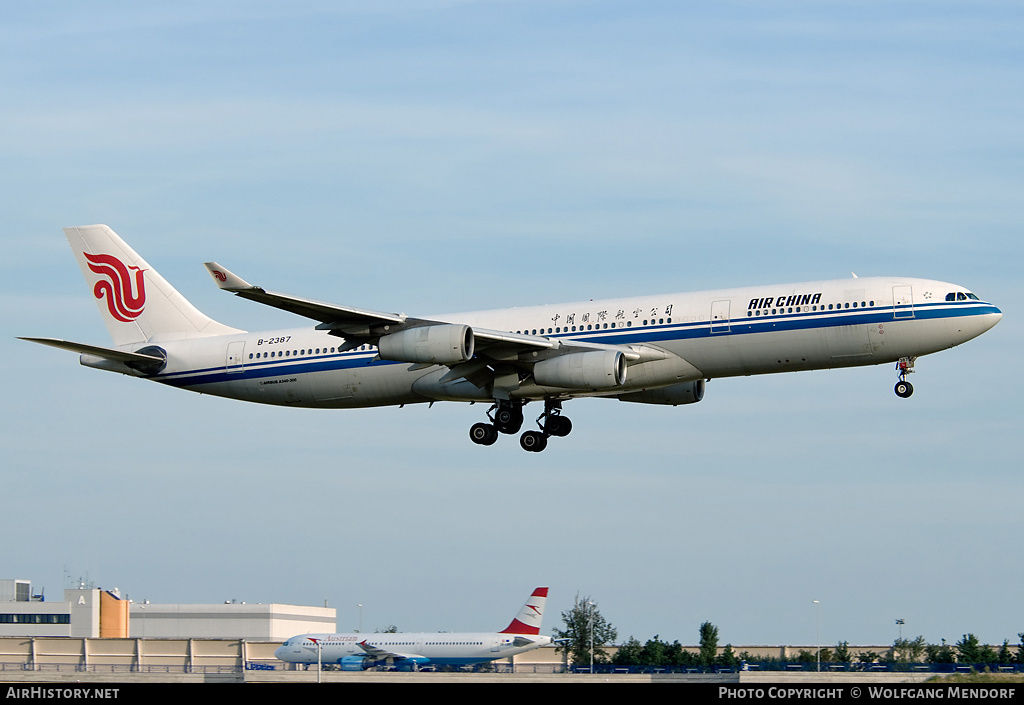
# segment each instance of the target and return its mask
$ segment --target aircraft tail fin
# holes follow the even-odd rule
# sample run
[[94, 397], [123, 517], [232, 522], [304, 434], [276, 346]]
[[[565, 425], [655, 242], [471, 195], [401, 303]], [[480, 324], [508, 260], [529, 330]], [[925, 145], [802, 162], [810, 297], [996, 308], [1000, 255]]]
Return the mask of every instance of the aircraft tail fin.
[[533, 592], [520, 611], [518, 615], [501, 633], [539, 635], [548, 593], [548, 587], [538, 587]]
[[211, 319], [199, 311], [111, 229], [106, 224], [64, 228], [65, 234], [96, 300], [102, 316], [116, 346], [169, 338], [194, 338], [241, 332]]

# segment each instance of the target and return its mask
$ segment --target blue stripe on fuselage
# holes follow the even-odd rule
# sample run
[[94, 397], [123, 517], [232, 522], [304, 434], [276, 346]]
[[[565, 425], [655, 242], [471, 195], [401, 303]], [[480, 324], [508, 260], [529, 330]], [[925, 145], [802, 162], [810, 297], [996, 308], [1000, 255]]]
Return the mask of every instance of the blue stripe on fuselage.
[[[830, 327], [952, 318], [1000, 313], [998, 308], [990, 304], [952, 304], [947, 301], [931, 304], [916, 304], [894, 308], [890, 305], [869, 308], [834, 311], [819, 311], [749, 317], [716, 321], [714, 333], [708, 321], [552, 334], [545, 335], [555, 339], [616, 345], [635, 343], [656, 343], [668, 341], [744, 335], [756, 333], [805, 330]], [[306, 356], [298, 359], [249, 362], [230, 371], [224, 366], [161, 374], [149, 379], [173, 386], [182, 387], [231, 381], [257, 379], [366, 367], [410, 363], [379, 360], [374, 361], [375, 354], [351, 353]]]

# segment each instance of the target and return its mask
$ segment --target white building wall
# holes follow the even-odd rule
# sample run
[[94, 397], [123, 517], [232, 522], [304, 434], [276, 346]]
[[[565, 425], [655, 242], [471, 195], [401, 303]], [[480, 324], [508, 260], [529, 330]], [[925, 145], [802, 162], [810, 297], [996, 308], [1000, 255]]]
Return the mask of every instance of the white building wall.
[[292, 636], [312, 632], [336, 632], [336, 610], [332, 608], [307, 607], [279, 604], [156, 604], [134, 603], [130, 605], [129, 634], [130, 638], [219, 638], [282, 641]]
[[100, 589], [93, 589], [75, 589], [65, 590], [65, 601], [70, 604], [71, 622], [70, 637], [97, 638], [100, 634]]

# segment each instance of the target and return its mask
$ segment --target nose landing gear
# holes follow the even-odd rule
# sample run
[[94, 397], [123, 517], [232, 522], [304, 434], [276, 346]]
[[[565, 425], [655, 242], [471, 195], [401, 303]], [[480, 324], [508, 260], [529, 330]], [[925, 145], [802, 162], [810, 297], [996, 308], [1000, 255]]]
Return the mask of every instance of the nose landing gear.
[[896, 368], [899, 373], [899, 380], [895, 386], [895, 391], [896, 395], [902, 398], [909, 398], [913, 393], [913, 385], [906, 380], [907, 375], [914, 372], [914, 363], [917, 357], [903, 357], [897, 363]]

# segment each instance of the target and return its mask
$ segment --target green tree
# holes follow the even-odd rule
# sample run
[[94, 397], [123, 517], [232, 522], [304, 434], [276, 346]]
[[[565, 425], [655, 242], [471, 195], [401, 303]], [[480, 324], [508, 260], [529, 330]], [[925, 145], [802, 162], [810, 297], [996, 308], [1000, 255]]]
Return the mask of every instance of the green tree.
[[700, 625], [699, 631], [700, 641], [699, 659], [702, 666], [709, 667], [715, 663], [717, 657], [718, 639], [719, 629], [709, 621], [706, 621]]
[[593, 644], [593, 663], [609, 663], [608, 655], [603, 647], [614, 642], [617, 637], [617, 632], [599, 611], [595, 602], [588, 596], [582, 597], [577, 593], [572, 607], [561, 614], [565, 629], [554, 629], [555, 638], [561, 641], [557, 650], [568, 653], [571, 662], [578, 666], [589, 665], [591, 658], [591, 644]]
[[689, 651], [685, 650], [678, 640], [675, 640], [668, 648], [666, 653], [669, 665], [678, 667], [691, 668], [699, 665], [699, 656]]
[[647, 666], [662, 666], [667, 665], [668, 657], [667, 659], [668, 643], [660, 640], [659, 635], [655, 635], [652, 639], [646, 642], [641, 652], [639, 664]]
[[643, 647], [638, 640], [631, 636], [625, 643], [620, 646], [616, 654], [612, 659], [612, 663], [616, 665], [629, 666], [638, 665], [640, 662], [641, 654]]
[[974, 634], [970, 633], [964, 635], [961, 641], [957, 642], [956, 646], [958, 662], [969, 664], [982, 664], [993, 663], [997, 660], [997, 655], [994, 649], [987, 645], [982, 645]]
[[837, 644], [834, 654], [834, 658], [836, 662], [841, 663], [848, 664], [853, 660], [849, 650], [847, 641], [842, 641]]
[[900, 638], [893, 641], [892, 660], [898, 663], [917, 663], [921, 661], [926, 651], [926, 643], [923, 636], [918, 636], [915, 640], [909, 640]]
[[925, 649], [926, 655], [926, 662], [936, 664], [940, 663], [944, 664], [956, 662], [955, 655], [952, 647], [949, 646], [943, 638], [940, 645], [932, 644], [927, 645]]
[[813, 664], [817, 662], [817, 656], [815, 652], [803, 649], [801, 649], [797, 655], [797, 662], [802, 663], [809, 663]]
[[858, 659], [861, 664], [866, 665], [874, 664], [876, 662], [880, 659], [880, 655], [876, 652], [872, 651], [863, 651], [858, 654]]
[[722, 666], [732, 668], [739, 665], [740, 660], [735, 653], [731, 645], [732, 644], [726, 644], [721, 655], [717, 659], [717, 663]]

